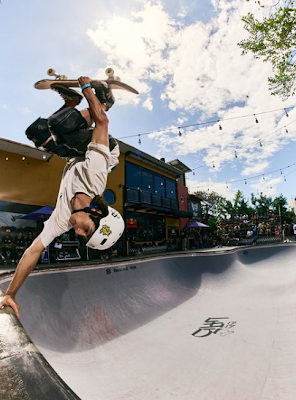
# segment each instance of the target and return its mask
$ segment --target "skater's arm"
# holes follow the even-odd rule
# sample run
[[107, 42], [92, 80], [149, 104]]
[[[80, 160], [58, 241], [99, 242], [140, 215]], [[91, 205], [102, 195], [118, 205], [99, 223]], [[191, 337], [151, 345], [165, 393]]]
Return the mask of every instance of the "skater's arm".
[[[87, 101], [88, 101], [90, 113], [94, 121], [95, 125], [93, 132], [91, 141], [95, 143], [102, 144], [109, 147], [109, 143], [108, 128], [109, 121], [103, 109], [101, 104], [96, 96], [93, 91], [91, 87], [87, 87], [87, 88], [83, 90], [83, 93]], [[90, 79], [87, 77], [80, 77], [78, 80], [81, 87], [85, 85], [90, 83]]]
[[16, 314], [19, 319], [19, 306], [15, 299], [17, 292], [24, 282], [37, 263], [44, 248], [44, 247], [41, 241], [40, 236], [38, 236], [31, 246], [26, 250], [21, 259], [18, 265], [12, 280], [6, 292], [4, 297], [0, 303], [0, 309], [4, 306], [8, 306], [12, 307]]

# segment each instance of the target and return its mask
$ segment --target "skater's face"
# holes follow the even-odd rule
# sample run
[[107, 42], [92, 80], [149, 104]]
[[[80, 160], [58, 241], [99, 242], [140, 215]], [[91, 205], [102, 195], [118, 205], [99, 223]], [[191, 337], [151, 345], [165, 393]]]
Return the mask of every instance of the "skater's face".
[[90, 217], [88, 213], [82, 212], [77, 212], [70, 217], [70, 222], [72, 225], [74, 230], [77, 235], [85, 237], [87, 239], [91, 236], [95, 229], [95, 224], [91, 218]]

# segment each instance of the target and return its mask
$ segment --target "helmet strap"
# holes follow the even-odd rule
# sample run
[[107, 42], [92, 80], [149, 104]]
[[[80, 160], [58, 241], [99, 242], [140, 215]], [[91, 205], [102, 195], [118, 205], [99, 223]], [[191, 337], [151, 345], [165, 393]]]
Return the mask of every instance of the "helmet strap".
[[[100, 219], [108, 215], [108, 209], [105, 210], [100, 208], [99, 206], [90, 204], [90, 205], [91, 206], [80, 209], [72, 211], [72, 215], [78, 212], [83, 212], [87, 213], [96, 218], [98, 218]], [[97, 209], [102, 211], [102, 213], [100, 214], [95, 211], [93, 211], [93, 209]]]

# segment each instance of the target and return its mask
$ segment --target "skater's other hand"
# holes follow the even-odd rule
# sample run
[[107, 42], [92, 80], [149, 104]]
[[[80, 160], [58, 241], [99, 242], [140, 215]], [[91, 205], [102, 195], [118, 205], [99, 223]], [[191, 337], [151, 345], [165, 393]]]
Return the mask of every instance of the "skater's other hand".
[[9, 295], [5, 295], [0, 303], [0, 309], [4, 307], [5, 306], [10, 306], [14, 311], [17, 317], [20, 318], [20, 307], [18, 303], [16, 302], [15, 298]]
[[87, 84], [90, 84], [91, 80], [90, 78], [85, 76], [82, 76], [78, 78], [78, 80], [80, 87], [81, 87]]

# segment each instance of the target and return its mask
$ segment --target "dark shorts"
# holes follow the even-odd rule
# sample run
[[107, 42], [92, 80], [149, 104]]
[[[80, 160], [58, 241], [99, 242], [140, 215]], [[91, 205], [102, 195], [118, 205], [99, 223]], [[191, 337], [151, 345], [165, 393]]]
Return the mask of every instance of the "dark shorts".
[[76, 109], [71, 107], [64, 107], [54, 114], [48, 118], [48, 123], [49, 131], [53, 137], [55, 142], [57, 146], [63, 145], [69, 148], [85, 154], [87, 147], [91, 140], [92, 130], [88, 129], [86, 120], [82, 116], [80, 112]]

